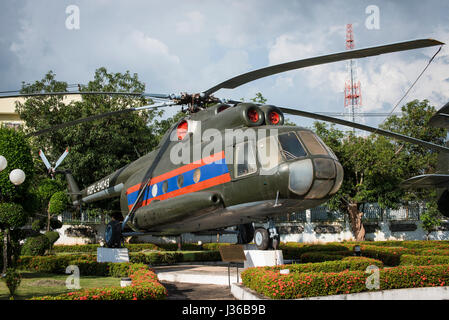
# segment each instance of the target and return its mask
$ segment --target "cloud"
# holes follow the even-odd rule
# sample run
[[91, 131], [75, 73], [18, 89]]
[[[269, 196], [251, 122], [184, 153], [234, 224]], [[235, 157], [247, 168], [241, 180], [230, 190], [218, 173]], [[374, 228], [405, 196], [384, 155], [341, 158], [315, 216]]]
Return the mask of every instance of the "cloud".
[[185, 14], [186, 18], [186, 19], [176, 23], [176, 32], [181, 35], [187, 35], [199, 33], [203, 30], [205, 19], [204, 15], [201, 12], [197, 11], [193, 11]]

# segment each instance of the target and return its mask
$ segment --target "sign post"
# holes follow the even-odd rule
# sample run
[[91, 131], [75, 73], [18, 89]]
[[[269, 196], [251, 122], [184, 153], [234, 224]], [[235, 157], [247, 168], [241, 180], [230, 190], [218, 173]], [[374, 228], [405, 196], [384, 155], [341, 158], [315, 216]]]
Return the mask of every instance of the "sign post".
[[241, 263], [247, 260], [243, 249], [243, 245], [231, 245], [229, 246], [223, 246], [219, 248], [220, 255], [223, 262], [228, 262], [228, 281], [229, 287], [231, 286], [230, 281], [230, 272], [231, 264], [233, 264], [234, 263], [237, 269], [237, 284], [239, 281], [238, 264], [236, 263]]

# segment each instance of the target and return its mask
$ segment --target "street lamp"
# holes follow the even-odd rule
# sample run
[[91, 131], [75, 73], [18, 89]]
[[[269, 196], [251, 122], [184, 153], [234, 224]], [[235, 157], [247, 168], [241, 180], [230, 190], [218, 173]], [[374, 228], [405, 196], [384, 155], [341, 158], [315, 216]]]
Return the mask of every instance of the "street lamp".
[[[25, 181], [25, 176], [26, 178], [24, 171], [20, 169], [15, 169], [11, 171], [9, 176], [10, 180], [13, 184], [17, 186], [21, 184]], [[7, 166], [7, 161], [5, 157], [1, 155], [0, 156], [0, 172], [4, 170]]]

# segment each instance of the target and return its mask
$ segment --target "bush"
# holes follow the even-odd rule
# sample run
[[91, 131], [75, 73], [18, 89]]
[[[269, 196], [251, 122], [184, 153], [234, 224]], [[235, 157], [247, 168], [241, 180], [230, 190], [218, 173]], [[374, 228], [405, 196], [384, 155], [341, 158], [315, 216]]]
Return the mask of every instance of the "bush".
[[367, 269], [368, 266], [374, 265], [380, 268], [383, 268], [383, 264], [381, 261], [373, 259], [361, 257], [347, 257], [340, 261], [331, 261], [315, 263], [296, 264], [276, 266], [277, 267], [266, 267], [267, 270], [275, 270], [288, 269], [292, 272], [302, 273], [317, 272], [340, 272], [349, 270], [352, 271], [359, 270], [363, 271]]
[[[260, 268], [249, 268], [241, 273], [243, 285], [256, 291], [272, 299], [293, 299], [306, 297], [356, 293], [370, 290], [366, 287], [366, 279], [370, 274], [360, 271], [347, 271], [336, 273], [327, 273], [323, 272], [305, 273], [293, 272], [282, 276], [276, 269]], [[449, 265], [438, 265], [436, 266], [402, 266], [380, 270], [380, 290], [394, 289], [416, 287], [445, 286], [449, 281]]]
[[8, 289], [10, 293], [10, 298], [13, 299], [15, 291], [19, 286], [21, 282], [21, 276], [16, 270], [12, 268], [8, 268], [6, 273], [6, 277], [2, 278], [8, 288]]
[[51, 247], [60, 237], [59, 233], [55, 231], [48, 231], [50, 232], [46, 232], [45, 235], [49, 239], [50, 245]]
[[302, 254], [312, 252], [333, 252], [337, 251], [341, 252], [345, 251], [349, 251], [348, 247], [341, 244], [331, 244], [317, 245], [313, 244], [293, 243], [280, 243], [280, 250], [282, 250], [284, 259], [290, 259], [299, 260]]
[[316, 262], [320, 262], [337, 260], [341, 260], [344, 258], [348, 256], [353, 255], [353, 252], [347, 251], [331, 251], [329, 252], [325, 251], [323, 252], [308, 252], [301, 254], [300, 258], [300, 262], [303, 263]]
[[86, 289], [56, 296], [33, 297], [32, 300], [153, 300], [164, 299], [167, 295], [167, 289], [158, 281], [157, 276], [154, 271], [141, 264], [135, 264], [133, 265], [128, 265], [127, 275], [132, 279], [132, 285], [124, 288], [118, 287], [102, 288]]
[[38, 256], [45, 254], [46, 250], [50, 248], [50, 241], [48, 237], [44, 235], [39, 235], [34, 237], [30, 237], [26, 239], [21, 251], [22, 256], [23, 255]]
[[421, 266], [432, 265], [449, 264], [449, 256], [435, 256], [437, 255], [428, 256], [418, 255], [420, 256], [410, 255], [402, 255], [400, 258], [400, 265], [408, 265]]

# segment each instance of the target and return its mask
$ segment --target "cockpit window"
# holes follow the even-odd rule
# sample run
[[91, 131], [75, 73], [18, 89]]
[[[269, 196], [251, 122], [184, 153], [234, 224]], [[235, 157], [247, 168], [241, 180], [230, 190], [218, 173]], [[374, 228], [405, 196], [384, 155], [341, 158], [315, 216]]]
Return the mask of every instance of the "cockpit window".
[[281, 146], [281, 152], [285, 159], [288, 160], [296, 159], [297, 158], [306, 156], [307, 154], [297, 136], [294, 132], [287, 132], [289, 133], [282, 134], [278, 136], [278, 139]]
[[307, 148], [310, 153], [314, 155], [328, 155], [328, 153], [324, 147], [321, 143], [318, 137], [313, 133], [309, 131], [299, 131], [299, 134]]

